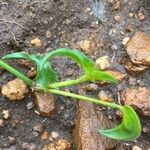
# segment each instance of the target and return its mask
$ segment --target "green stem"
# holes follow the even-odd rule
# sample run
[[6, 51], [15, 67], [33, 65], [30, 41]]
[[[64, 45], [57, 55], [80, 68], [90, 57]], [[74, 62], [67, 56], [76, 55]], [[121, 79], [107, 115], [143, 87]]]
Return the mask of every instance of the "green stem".
[[32, 86], [32, 80], [28, 78], [23, 74], [18, 71], [6, 63], [4, 61], [0, 60], [0, 66], [13, 74], [24, 81], [24, 82], [30, 86]]
[[118, 109], [122, 110], [122, 106], [118, 105], [118, 104], [106, 102], [101, 100], [99, 100], [92, 98], [84, 96], [79, 95], [72, 93], [67, 92], [54, 89], [49, 89], [48, 92], [55, 94], [57, 94], [70, 97], [75, 98], [75, 99], [84, 101], [93, 103], [102, 105], [108, 107], [115, 108], [113, 109]]
[[49, 88], [56, 88], [65, 86], [69, 86], [82, 83], [88, 80], [88, 76], [86, 75], [84, 75], [79, 78], [75, 80], [68, 80], [63, 82], [53, 83], [49, 85]]

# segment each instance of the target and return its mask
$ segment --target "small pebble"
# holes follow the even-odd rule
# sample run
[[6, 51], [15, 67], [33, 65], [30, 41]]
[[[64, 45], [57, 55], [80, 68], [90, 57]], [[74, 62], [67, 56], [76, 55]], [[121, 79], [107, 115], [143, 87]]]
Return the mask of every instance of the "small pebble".
[[0, 128], [3, 127], [4, 127], [4, 123], [3, 119], [0, 119]]
[[58, 132], [52, 131], [51, 133], [51, 137], [55, 139], [58, 138], [59, 135]]
[[37, 47], [41, 47], [42, 44], [40, 39], [39, 38], [35, 38], [30, 41], [33, 46]]
[[132, 18], [134, 17], [134, 14], [133, 13], [129, 13], [129, 17]]
[[98, 94], [99, 99], [104, 101], [111, 102], [112, 102], [112, 96], [105, 91], [103, 90], [101, 90]]
[[145, 133], [150, 133], [150, 128], [146, 126], [143, 126], [142, 130], [144, 134]]
[[133, 146], [132, 149], [133, 150], [143, 150], [141, 148], [137, 146]]
[[4, 119], [8, 119], [10, 116], [9, 110], [3, 110], [2, 112]]
[[101, 70], [105, 70], [109, 68], [110, 67], [110, 63], [109, 56], [105, 55], [107, 56], [104, 56], [99, 58], [95, 61], [95, 65], [101, 69]]
[[27, 105], [27, 109], [29, 110], [35, 107], [34, 103], [32, 102], [28, 102]]
[[121, 18], [119, 15], [116, 15], [114, 18], [114, 19], [116, 22], [120, 22]]
[[10, 137], [8, 137], [10, 145], [12, 145], [16, 144], [16, 140], [15, 137], [8, 136]]
[[129, 37], [125, 37], [122, 42], [122, 43], [124, 46], [129, 42], [130, 38]]
[[85, 89], [90, 92], [91, 91], [96, 91], [98, 89], [98, 85], [94, 83], [92, 83], [87, 85], [86, 84]]
[[43, 124], [39, 124], [35, 126], [34, 127], [34, 131], [36, 131], [40, 133], [42, 133], [44, 130], [44, 125]]
[[46, 32], [46, 38], [51, 38], [51, 33], [48, 29]]
[[48, 140], [49, 138], [49, 133], [46, 131], [42, 134], [41, 139], [44, 140]]

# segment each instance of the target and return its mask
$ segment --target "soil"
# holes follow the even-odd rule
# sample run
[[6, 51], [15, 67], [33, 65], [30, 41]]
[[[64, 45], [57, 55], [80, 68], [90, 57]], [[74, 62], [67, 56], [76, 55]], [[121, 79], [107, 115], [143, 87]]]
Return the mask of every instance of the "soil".
[[[113, 95], [113, 98], [117, 100], [119, 92], [127, 88], [133, 86], [127, 81], [131, 78], [135, 78], [135, 81], [139, 80], [140, 82], [135, 82], [134, 86], [143, 86], [150, 87], [150, 70], [146, 70], [144, 73], [137, 75], [132, 75], [127, 72], [124, 66], [124, 63], [126, 58], [125, 47], [122, 43], [122, 40], [126, 37], [131, 37], [137, 31], [143, 31], [150, 35], [150, 7], [149, 0], [124, 0], [120, 9], [114, 12], [111, 2], [107, 9], [107, 21], [102, 22], [92, 15], [90, 8], [92, 8], [92, 0], [49, 0], [45, 1], [25, 0], [0, 0], [0, 55], [1, 57], [8, 53], [23, 51], [31, 53], [44, 53], [60, 47], [78, 48], [76, 43], [82, 40], [92, 38], [98, 42], [98, 48], [94, 52], [88, 55], [94, 60], [105, 55], [109, 56], [111, 60], [111, 69], [117, 70], [123, 73], [127, 74], [126, 80], [116, 86], [109, 85], [99, 86], [99, 90], [102, 89], [110, 91]], [[35, 100], [34, 94], [30, 91], [23, 101], [15, 102], [8, 101], [4, 96], [0, 95], [0, 118], [3, 118], [2, 111], [5, 110], [10, 110], [10, 118], [4, 121], [4, 127], [0, 129], [0, 149], [10, 148], [10, 143], [8, 139], [9, 136], [15, 137], [16, 141], [17, 141], [15, 145], [17, 150], [21, 149], [21, 145], [26, 142], [29, 143], [33, 143], [37, 146], [36, 150], [41, 150], [46, 141], [41, 140], [41, 135], [34, 131], [34, 126], [41, 123], [45, 126], [45, 130], [49, 132], [54, 131], [58, 132], [60, 137], [68, 139], [72, 145], [72, 150], [75, 150], [75, 145], [73, 141], [73, 131], [77, 107], [76, 102], [72, 101], [68, 98], [59, 96], [56, 96], [56, 110], [53, 116], [50, 118], [43, 117], [37, 113], [37, 108], [35, 107], [29, 111], [26, 107], [28, 103]], [[73, 78], [81, 73], [75, 63], [66, 58], [58, 58], [53, 61], [53, 65], [60, 75], [61, 80], [65, 80], [69, 78]], [[150, 147], [150, 134], [144, 132], [139, 139], [129, 142], [119, 142], [117, 149], [128, 150], [134, 145], [138, 146], [143, 150], [148, 150]], [[1, 68], [0, 73], [0, 85], [1, 87], [10, 80], [14, 78], [14, 76]], [[143, 12], [145, 16], [144, 20], [140, 21], [138, 17], [129, 18], [129, 13], [138, 14], [139, 10]], [[37, 48], [31, 45], [30, 41], [35, 38], [39, 38], [42, 42], [42, 46]], [[143, 126], [150, 127], [150, 118], [146, 117], [145, 118], [140, 116]], [[17, 61], [12, 63], [15, 67], [27, 73], [27, 69], [18, 65]], [[77, 92], [77, 87], [68, 87], [69, 90], [75, 93]], [[114, 112], [106, 109], [106, 115], [110, 115], [114, 116]], [[125, 32], [128, 25], [131, 25], [133, 31], [129, 32]], [[118, 22], [113, 19], [118, 14], [122, 19]], [[46, 38], [46, 32], [51, 31], [51, 37]], [[117, 46], [117, 50], [113, 50], [111, 46], [115, 44]], [[96, 92], [88, 94], [94, 94], [91, 96], [96, 96]]]

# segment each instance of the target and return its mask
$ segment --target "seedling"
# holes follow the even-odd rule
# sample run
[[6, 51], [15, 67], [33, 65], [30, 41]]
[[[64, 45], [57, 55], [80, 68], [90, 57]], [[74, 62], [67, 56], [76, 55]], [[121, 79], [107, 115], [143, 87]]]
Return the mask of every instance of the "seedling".
[[[99, 132], [104, 135], [111, 138], [121, 140], [131, 140], [136, 138], [140, 136], [141, 132], [141, 125], [138, 117], [136, 113], [133, 109], [132, 107], [126, 105], [124, 106], [119, 105], [115, 103], [106, 102], [104, 101], [76, 94], [67, 92], [60, 90], [60, 87], [75, 85], [88, 81], [89, 82], [103, 81], [115, 84], [117, 83], [117, 80], [111, 75], [106, 72], [102, 71], [95, 67], [94, 62], [82, 53], [76, 50], [74, 50], [66, 48], [62, 48], [55, 50], [41, 56], [37, 55], [31, 55], [25, 52], [21, 52], [5, 55], [1, 61], [0, 59], [0, 66], [7, 70], [13, 74], [21, 79], [34, 90], [39, 90], [47, 93], [51, 93], [66, 96], [73, 98], [75, 99], [73, 100], [80, 100], [93, 103], [104, 106], [109, 107], [114, 109], [118, 109], [122, 111], [123, 115], [122, 123], [118, 126], [111, 129], [98, 129]], [[57, 56], [66, 56], [72, 59], [83, 69], [84, 73], [82, 76], [74, 80], [68, 80], [63, 82], [59, 81], [58, 82], [58, 77], [56, 72], [52, 69], [51, 65], [50, 60]], [[36, 65], [37, 69], [37, 74], [35, 80], [32, 80], [27, 77], [23, 74], [12, 67], [5, 62], [3, 61], [6, 60], [10, 60], [12, 59], [24, 59], [28, 60], [32, 62]]]

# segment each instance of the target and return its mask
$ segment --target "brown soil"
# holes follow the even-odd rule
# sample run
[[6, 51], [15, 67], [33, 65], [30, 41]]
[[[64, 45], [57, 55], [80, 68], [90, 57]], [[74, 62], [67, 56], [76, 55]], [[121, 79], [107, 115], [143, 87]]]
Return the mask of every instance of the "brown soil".
[[[123, 73], [127, 74], [126, 80], [115, 87], [111, 85], [100, 86], [98, 90], [103, 89], [109, 90], [113, 94], [113, 98], [117, 99], [119, 92], [133, 85], [128, 84], [128, 79], [132, 77], [141, 82], [136, 82], [134, 86], [143, 86], [150, 87], [150, 71], [148, 70], [137, 76], [129, 74], [125, 69], [124, 64], [126, 56], [125, 52], [125, 48], [122, 44], [123, 37], [131, 37], [137, 31], [142, 31], [150, 34], [150, 27], [149, 29], [150, 21], [150, 7], [149, 0], [127, 0], [123, 2], [120, 10], [114, 11], [110, 4], [107, 15], [107, 22], [103, 23], [93, 16], [87, 9], [92, 7], [92, 0], [59, 0], [39, 1], [39, 2], [31, 0], [11, 0], [13, 1], [6, 0], [0, 1], [0, 57], [4, 56], [6, 53], [24, 51], [31, 53], [43, 53], [61, 47], [77, 48], [77, 42], [86, 39], [92, 38], [98, 42], [98, 49], [93, 53], [88, 56], [94, 59], [107, 54], [112, 60], [111, 69], [118, 70]], [[56, 110], [54, 114], [51, 118], [42, 117], [36, 113], [37, 108], [35, 108], [28, 110], [26, 106], [28, 102], [36, 99], [31, 91], [30, 92], [23, 101], [11, 102], [1, 95], [0, 98], [0, 118], [2, 118], [2, 110], [10, 110], [10, 119], [4, 120], [4, 127], [0, 129], [0, 149], [9, 148], [10, 144], [8, 138], [9, 136], [13, 136], [17, 141], [15, 145], [17, 150], [21, 149], [21, 146], [24, 142], [33, 143], [37, 146], [37, 150], [41, 150], [46, 141], [41, 141], [41, 135], [36, 133], [34, 130], [34, 126], [38, 124], [43, 123], [49, 133], [52, 131], [57, 131], [60, 137], [68, 139], [72, 145], [72, 150], [75, 149], [75, 145], [73, 141], [73, 132], [76, 109], [76, 102], [72, 101], [68, 98], [59, 96], [56, 97]], [[64, 80], [68, 78], [72, 78], [79, 74], [78, 68], [73, 62], [66, 58], [59, 58], [54, 60], [53, 65], [60, 74], [60, 78]], [[129, 142], [120, 142], [117, 149], [128, 150], [135, 144], [144, 150], [150, 149], [150, 134], [144, 132], [139, 139]], [[0, 86], [14, 78], [14, 76], [1, 68], [0, 73]], [[136, 17], [130, 18], [129, 13], [139, 14], [138, 13], [141, 9], [145, 16], [145, 20], [141, 21]], [[33, 47], [30, 43], [30, 41], [37, 37], [42, 41], [42, 46], [37, 48]], [[150, 126], [150, 118], [141, 118], [143, 126]], [[27, 72], [26, 68], [20, 67], [16, 61], [13, 65], [22, 71]], [[117, 15], [121, 16], [120, 22], [116, 22], [113, 18]], [[69, 90], [76, 93], [78, 88], [69, 86]], [[131, 25], [133, 31], [129, 32], [126, 32], [127, 25]], [[114, 116], [114, 112], [107, 109], [106, 114]], [[51, 37], [47, 39], [46, 34], [47, 30], [51, 32]], [[111, 47], [115, 44], [117, 46], [117, 50], [113, 51]], [[96, 97], [96, 92], [92, 94]], [[96, 21], [98, 24], [93, 26]]]

